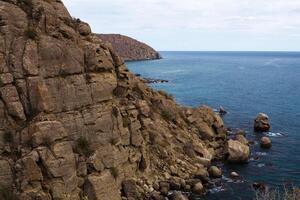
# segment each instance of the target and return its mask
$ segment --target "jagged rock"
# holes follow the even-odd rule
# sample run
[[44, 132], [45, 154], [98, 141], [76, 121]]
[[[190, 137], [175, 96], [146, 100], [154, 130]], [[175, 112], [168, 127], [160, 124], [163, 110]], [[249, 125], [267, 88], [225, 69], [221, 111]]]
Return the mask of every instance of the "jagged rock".
[[121, 200], [121, 196], [119, 191], [118, 186], [114, 178], [108, 170], [107, 170], [99, 174], [93, 174], [89, 175], [84, 186], [84, 190], [87, 195], [88, 199], [95, 200]]
[[183, 195], [181, 192], [175, 191], [177, 192], [173, 192], [173, 193], [170, 197], [169, 196], [170, 200], [188, 200], [187, 196]]
[[141, 197], [141, 193], [138, 191], [136, 183], [134, 180], [126, 180], [122, 182], [122, 189], [125, 195], [126, 198], [127, 196], [127, 199], [140, 199]]
[[238, 141], [233, 140], [229, 140], [227, 143], [228, 161], [236, 163], [242, 162], [246, 162], [248, 159], [250, 152], [249, 148], [247, 145], [243, 144]]
[[262, 137], [260, 140], [260, 146], [263, 148], [271, 148], [272, 144], [270, 138], [266, 137]]
[[270, 129], [269, 118], [266, 114], [262, 113], [259, 113], [256, 117], [254, 121], [254, 127], [255, 131], [268, 131]]
[[227, 111], [221, 106], [220, 105], [219, 112], [222, 116], [223, 115], [227, 113]]
[[[196, 179], [193, 184], [180, 181], [173, 176], [188, 179], [195, 176], [204, 181], [208, 178], [206, 167], [210, 166], [211, 160], [222, 157], [223, 140], [225, 135], [223, 120], [207, 106], [188, 108], [176, 104], [172, 98], [164, 92], [158, 92], [148, 87], [144, 82], [129, 71], [122, 60], [111, 47], [92, 33], [88, 24], [72, 18], [61, 1], [51, 1], [35, 0], [27, 5], [19, 1], [9, 0], [0, 0], [0, 146], [1, 157], [0, 166], [0, 183], [12, 186], [20, 199], [35, 199], [68, 198], [78, 200], [83, 192], [92, 200], [121, 199], [121, 183], [129, 178], [141, 178], [151, 181], [153, 175], [157, 176], [156, 181], [165, 181], [176, 180], [171, 187], [176, 189], [181, 188], [188, 191], [200, 180]], [[144, 183], [137, 188], [140, 194], [153, 192], [152, 184]], [[171, 186], [166, 185], [155, 190], [162, 190], [162, 194], [167, 195]]]

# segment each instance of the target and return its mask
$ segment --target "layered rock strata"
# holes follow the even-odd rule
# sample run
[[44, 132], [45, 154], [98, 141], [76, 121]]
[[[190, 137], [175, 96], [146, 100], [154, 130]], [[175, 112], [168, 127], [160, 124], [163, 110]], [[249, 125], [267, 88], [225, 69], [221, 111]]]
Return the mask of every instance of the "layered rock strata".
[[[166, 194], [162, 192], [174, 186], [188, 190], [203, 183], [205, 187], [208, 177], [207, 169], [213, 159], [221, 158], [226, 132], [221, 118], [208, 107], [189, 108], [177, 105], [171, 97], [164, 92], [151, 90], [140, 78], [129, 72], [122, 60], [116, 54], [113, 49], [92, 33], [88, 24], [72, 18], [60, 0], [0, 0], [0, 151], [0, 191], [5, 191], [5, 195], [10, 195], [17, 199], [27, 200], [34, 199], [79, 199], [86, 198], [93, 200], [148, 199], [155, 196], [161, 197]], [[169, 188], [163, 184], [167, 180]]]

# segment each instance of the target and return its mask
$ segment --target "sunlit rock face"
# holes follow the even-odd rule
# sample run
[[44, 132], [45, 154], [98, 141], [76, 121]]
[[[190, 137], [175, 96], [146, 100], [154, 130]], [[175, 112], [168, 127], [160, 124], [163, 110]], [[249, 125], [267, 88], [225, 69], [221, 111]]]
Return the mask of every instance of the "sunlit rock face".
[[[223, 147], [225, 132], [222, 120], [209, 107], [188, 108], [177, 105], [171, 97], [163, 92], [154, 91], [144, 84], [142, 80], [131, 73], [110, 46], [105, 45], [98, 37], [92, 34], [88, 24], [72, 18], [60, 0], [46, 0], [0, 0], [0, 149], [0, 187], [21, 199], [79, 199], [85, 196], [92, 200], [118, 200], [123, 195], [129, 199], [134, 197], [143, 198], [151, 196], [155, 190], [153, 186], [161, 181], [168, 181], [174, 177], [183, 181], [199, 173], [205, 174], [212, 159], [220, 157]], [[128, 192], [124, 193], [123, 187], [127, 188]], [[131, 183], [130, 187], [125, 183]]]

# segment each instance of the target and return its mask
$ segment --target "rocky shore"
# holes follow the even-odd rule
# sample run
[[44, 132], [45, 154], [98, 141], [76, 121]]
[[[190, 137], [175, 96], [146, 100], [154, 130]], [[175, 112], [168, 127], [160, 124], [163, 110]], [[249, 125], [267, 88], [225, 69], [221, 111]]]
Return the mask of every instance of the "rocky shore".
[[126, 61], [148, 60], [158, 59], [162, 59], [161, 58], [160, 54], [151, 47], [148, 45], [142, 42], [136, 40], [127, 36], [122, 35], [118, 34], [97, 34], [97, 35], [103, 42], [107, 42], [111, 44], [116, 53], [123, 59]]
[[[162, 91], [155, 91], [147, 86], [144, 79], [131, 73], [111, 45], [104, 42], [92, 33], [88, 24], [77, 19], [72, 18], [60, 0], [0, 0], [0, 142], [0, 199], [8, 198], [24, 200], [39, 199], [47, 200], [54, 199], [124, 200], [163, 199], [183, 200], [187, 198], [184, 192], [192, 192], [196, 194], [202, 194], [206, 192], [211, 180], [222, 175], [222, 170], [216, 166], [212, 166], [212, 162], [218, 160], [226, 160], [233, 163], [246, 163], [249, 156], [249, 144], [241, 135], [228, 139], [228, 132], [219, 114], [206, 106], [194, 108], [178, 105], [171, 96]], [[262, 124], [266, 126], [264, 117]]]

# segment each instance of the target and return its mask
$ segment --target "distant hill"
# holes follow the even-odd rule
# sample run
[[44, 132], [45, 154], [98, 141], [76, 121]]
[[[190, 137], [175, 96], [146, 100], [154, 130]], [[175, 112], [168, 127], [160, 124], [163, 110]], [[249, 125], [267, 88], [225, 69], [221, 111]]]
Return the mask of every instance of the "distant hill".
[[161, 58], [160, 54], [147, 44], [141, 42], [127, 36], [122, 35], [118, 34], [97, 34], [104, 42], [108, 42], [111, 43], [114, 49], [120, 57], [121, 57], [125, 60], [129, 61], [136, 60], [159, 59]]

